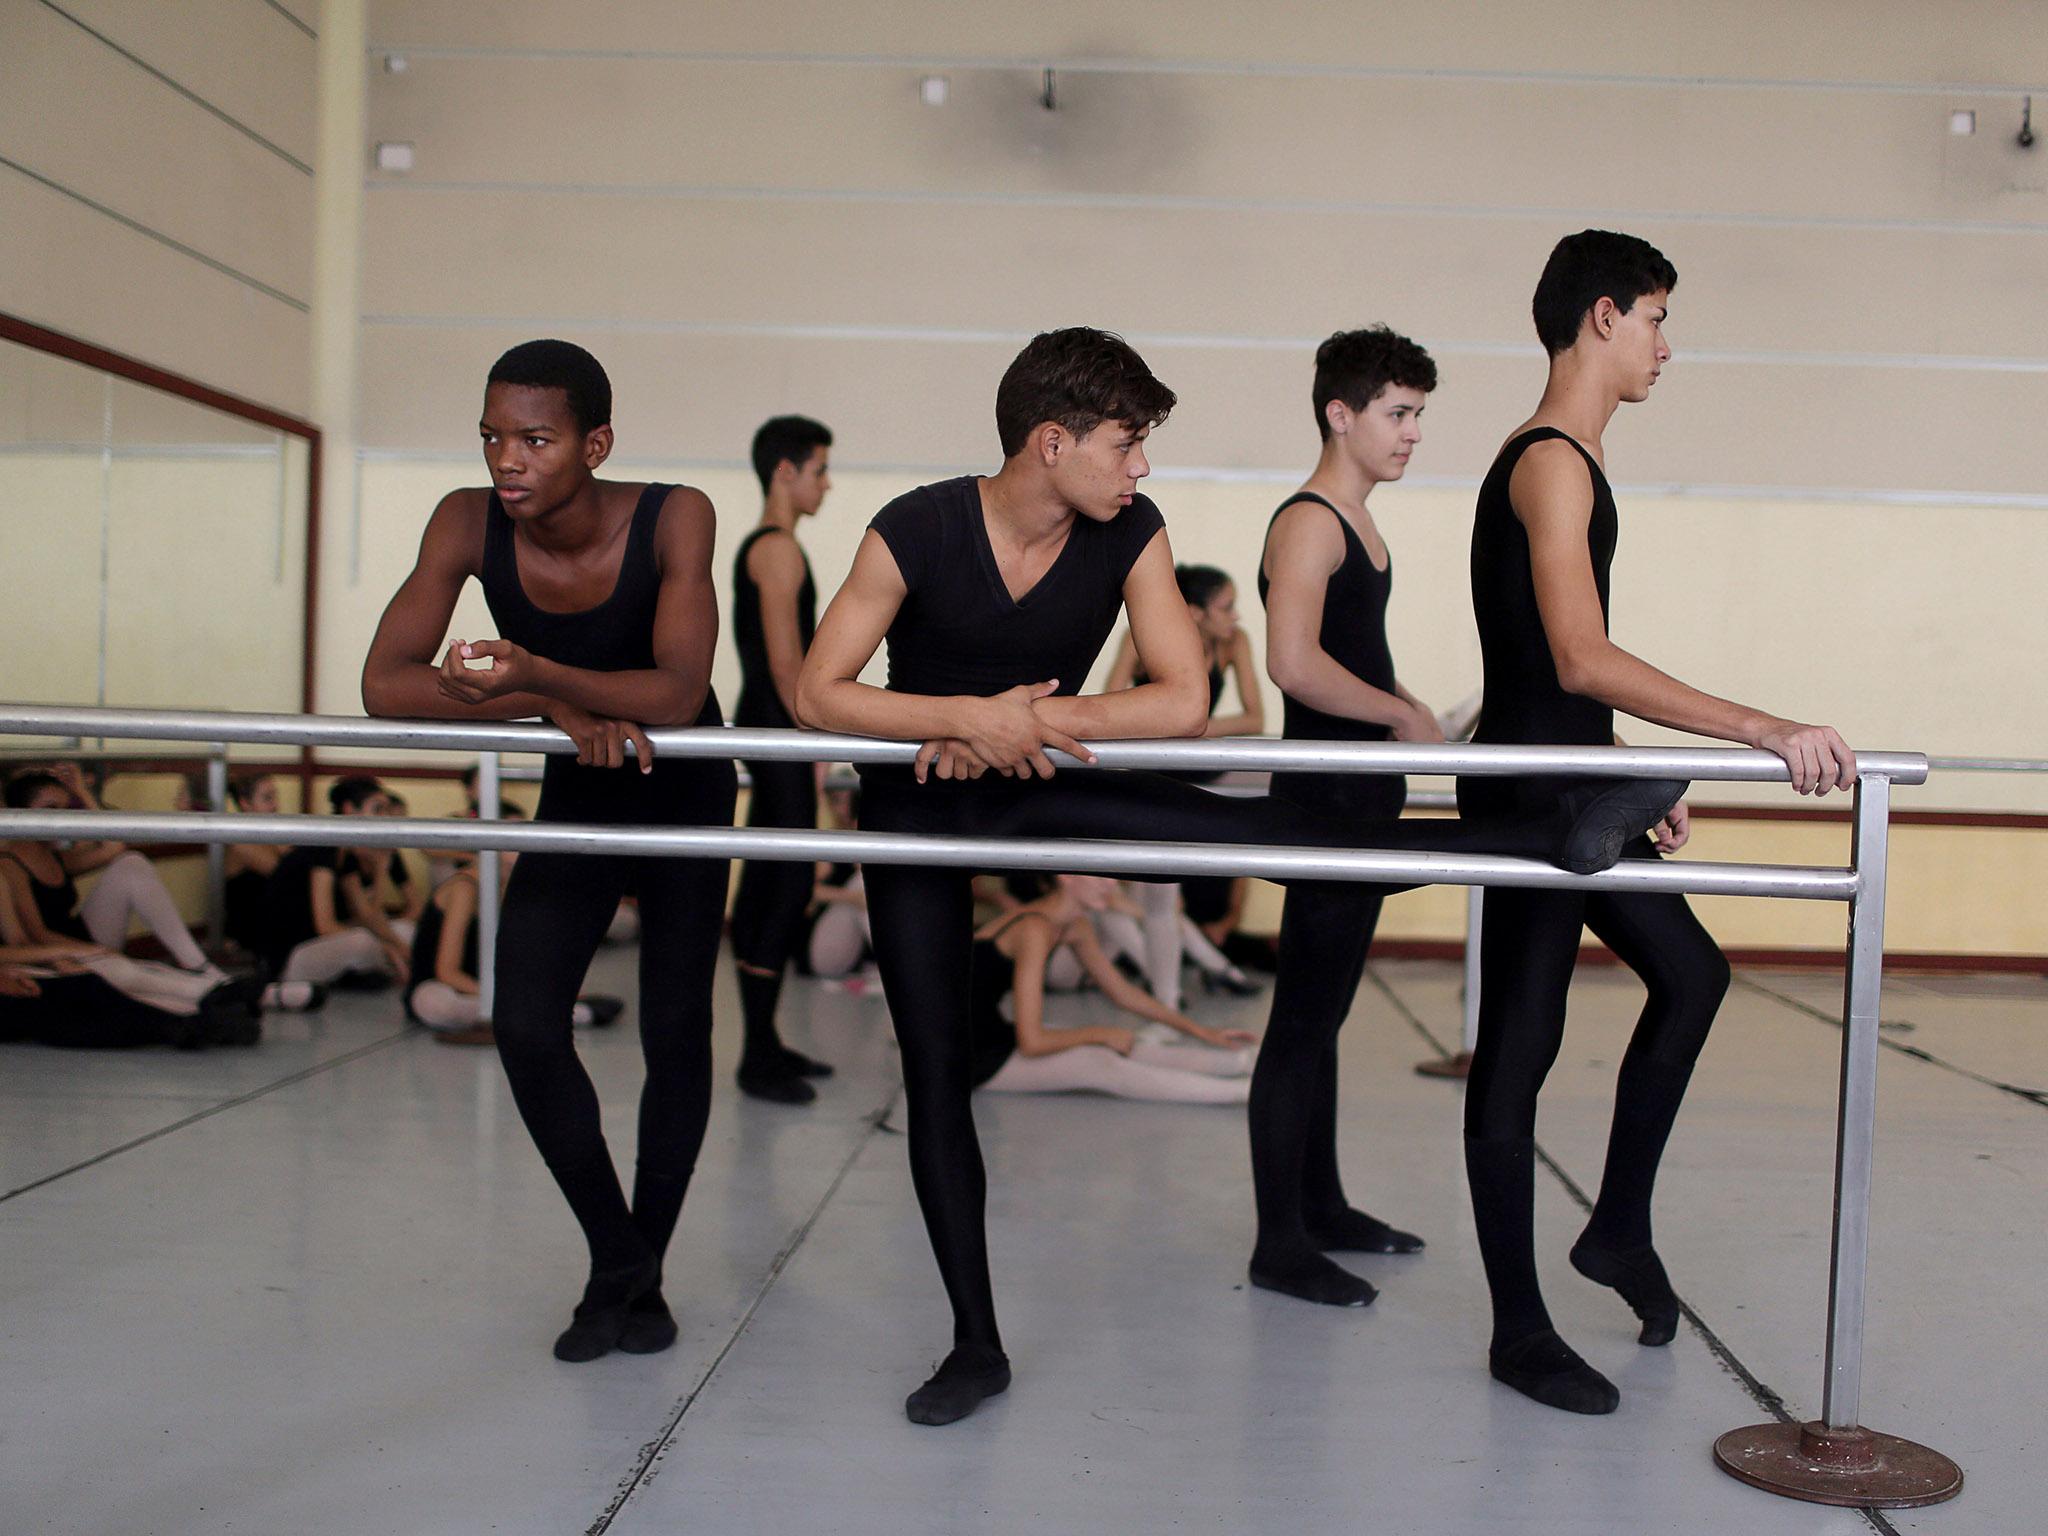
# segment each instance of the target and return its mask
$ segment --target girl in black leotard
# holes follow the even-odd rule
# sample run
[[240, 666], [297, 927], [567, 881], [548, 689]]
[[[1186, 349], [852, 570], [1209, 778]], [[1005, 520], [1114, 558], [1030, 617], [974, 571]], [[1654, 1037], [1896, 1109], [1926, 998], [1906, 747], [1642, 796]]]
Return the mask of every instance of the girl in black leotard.
[[[1398, 680], [1385, 629], [1393, 560], [1366, 504], [1377, 484], [1400, 479], [1421, 436], [1420, 419], [1437, 376], [1434, 363], [1416, 343], [1383, 327], [1334, 334], [1318, 348], [1312, 396], [1323, 441], [1318, 466], [1302, 490], [1282, 503], [1270, 523], [1258, 583], [1267, 614], [1269, 666], [1285, 697], [1285, 736], [1291, 739], [1441, 742], [1437, 719]], [[1324, 1256], [1328, 1252], [1412, 1253], [1424, 1243], [1349, 1205], [1338, 1169], [1336, 1142], [1338, 1033], [1353, 1006], [1387, 888], [1365, 883], [1293, 884], [1285, 895], [1272, 1008], [1248, 1117], [1259, 1228], [1250, 1266], [1253, 1283], [1314, 1302], [1365, 1305], [1377, 1294], [1370, 1284]], [[1333, 821], [1399, 817], [1407, 790], [1400, 775], [1275, 774], [1272, 790]]]
[[[997, 393], [997, 420], [1006, 462], [998, 476], [947, 481], [901, 496], [874, 518], [847, 580], [823, 617], [798, 686], [798, 717], [809, 726], [924, 742], [914, 767], [865, 771], [862, 816], [866, 829], [1008, 838], [1064, 836], [1566, 853], [1586, 829], [1478, 829], [1444, 821], [1332, 825], [1278, 799], [1229, 799], [1159, 774], [1053, 771], [1046, 747], [1089, 756], [1077, 737], [1199, 735], [1208, 712], [1200, 646], [1176, 586], [1160, 512], [1134, 488], [1149, 470], [1141, 443], [1174, 399], [1119, 338], [1080, 329], [1042, 334], [1013, 363]], [[955, 1317], [955, 1350], [905, 1407], [916, 1423], [950, 1423], [1008, 1386], [1010, 1372], [995, 1320], [983, 1225], [985, 1177], [971, 1115], [972, 1060], [961, 1027], [969, 1011], [973, 922], [968, 870], [869, 864], [866, 874], [875, 950], [903, 1056], [912, 1176]], [[1077, 695], [1119, 612], [1127, 606], [1151, 683], [1115, 694]], [[857, 677], [886, 635], [889, 687], [863, 686]]]
[[[815, 590], [809, 565], [795, 532], [802, 518], [816, 514], [830, 486], [828, 458], [832, 437], [823, 424], [801, 417], [775, 417], [755, 435], [751, 456], [764, 493], [763, 520], [736, 551], [733, 570], [733, 631], [743, 676], [734, 723], [744, 726], [788, 728], [797, 672], [815, 629]], [[773, 1102], [809, 1103], [816, 1095], [807, 1078], [831, 1076], [831, 1068], [783, 1044], [774, 1018], [785, 971], [804, 935], [804, 915], [813, 888], [807, 866], [791, 861], [745, 860], [731, 914], [732, 945], [742, 1006], [744, 1037], [737, 1078], [741, 1091]], [[816, 765], [793, 761], [749, 761], [748, 827], [813, 828], [817, 825]]]
[[[364, 671], [364, 701], [371, 714], [497, 719], [544, 714], [576, 740], [578, 756], [547, 759], [538, 820], [729, 826], [736, 792], [729, 760], [655, 761], [643, 727], [721, 721], [708, 679], [718, 620], [709, 569], [715, 518], [707, 498], [685, 487], [607, 483], [593, 477], [611, 448], [609, 384], [594, 357], [564, 342], [534, 342], [511, 350], [492, 370], [481, 428], [493, 489], [452, 492], [434, 512], [415, 569], [386, 611]], [[587, 1361], [616, 1347], [640, 1353], [667, 1348], [677, 1331], [660, 1290], [662, 1263], [701, 1143], [710, 1101], [711, 988], [727, 885], [726, 861], [529, 854], [519, 860], [507, 887], [496, 953], [495, 1037], [517, 1105], [587, 1240], [591, 1274], [572, 1324], [555, 1343], [557, 1358]], [[639, 1020], [647, 1075], [640, 1102], [634, 1188], [629, 1205], [602, 1133], [595, 1090], [574, 1049], [570, 1016], [591, 957], [626, 893], [638, 894], [641, 920]], [[478, 577], [503, 639], [451, 643], [439, 669], [432, 665], [464, 581]]]

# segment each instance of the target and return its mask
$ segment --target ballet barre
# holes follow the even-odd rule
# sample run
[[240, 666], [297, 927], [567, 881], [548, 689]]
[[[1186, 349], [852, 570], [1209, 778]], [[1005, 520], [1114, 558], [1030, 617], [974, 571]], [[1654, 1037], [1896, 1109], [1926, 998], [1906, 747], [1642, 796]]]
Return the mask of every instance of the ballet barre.
[[[1860, 1408], [1891, 785], [1925, 783], [1930, 763], [1919, 753], [1859, 752], [1849, 865], [1828, 867], [1636, 860], [1584, 877], [1535, 860], [1474, 854], [1083, 839], [1002, 839], [847, 831], [497, 822], [500, 752], [574, 753], [574, 742], [553, 726], [184, 711], [114, 710], [0, 704], [0, 734], [480, 752], [479, 820], [62, 811], [0, 811], [0, 837], [51, 839], [104, 837], [213, 844], [241, 841], [476, 850], [483, 858], [480, 948], [490, 954], [497, 916], [496, 852], [776, 859], [1174, 877], [1213, 875], [1735, 895], [1845, 902], [1849, 914], [1822, 1415], [1804, 1424], [1782, 1420], [1728, 1431], [1714, 1445], [1718, 1464], [1746, 1483], [1802, 1500], [1849, 1506], [1901, 1507], [1937, 1502], [1961, 1491], [1961, 1469], [1933, 1449], [1862, 1427]], [[1754, 783], [1787, 782], [1790, 771], [1773, 753], [1737, 748], [1559, 747], [1210, 739], [1090, 743], [1098, 768], [1456, 774], [1461, 776], [1574, 775]], [[649, 731], [658, 756], [908, 765], [919, 744], [798, 730], [695, 727]], [[1090, 766], [1056, 752], [1049, 754], [1063, 771]]]

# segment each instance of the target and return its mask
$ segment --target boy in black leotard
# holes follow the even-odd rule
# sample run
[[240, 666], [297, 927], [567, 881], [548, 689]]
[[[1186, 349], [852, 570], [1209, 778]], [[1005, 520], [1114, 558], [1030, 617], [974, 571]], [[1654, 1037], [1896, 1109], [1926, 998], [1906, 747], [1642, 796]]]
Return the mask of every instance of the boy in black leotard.
[[[1275, 513], [1267, 534], [1258, 583], [1267, 618], [1267, 667], [1285, 699], [1284, 736], [1317, 740], [1442, 742], [1434, 714], [1398, 682], [1385, 631], [1392, 558], [1366, 504], [1377, 484], [1401, 478], [1421, 437], [1420, 420], [1438, 375], [1422, 347], [1384, 327], [1333, 334], [1317, 350], [1312, 396], [1323, 447], [1314, 473]], [[1324, 1256], [1329, 1252], [1413, 1253], [1423, 1241], [1349, 1206], [1336, 1157], [1337, 1034], [1353, 1004], [1386, 890], [1374, 884], [1293, 884], [1285, 895], [1272, 1009], [1252, 1085], [1249, 1125], [1259, 1230], [1248, 1273], [1254, 1284], [1319, 1303], [1365, 1305], [1377, 1294], [1369, 1283]], [[1274, 774], [1272, 790], [1333, 821], [1399, 817], [1407, 789], [1400, 775]]]
[[[1209, 714], [1203, 649], [1178, 587], [1161, 514], [1135, 487], [1149, 471], [1143, 443], [1175, 399], [1119, 337], [1079, 327], [1037, 336], [1009, 367], [997, 391], [996, 418], [1005, 462], [996, 476], [951, 479], [900, 496], [873, 519], [846, 581], [824, 614], [798, 680], [797, 717], [807, 726], [924, 743], [913, 767], [864, 771], [864, 829], [1009, 838], [1059, 836], [1507, 851], [1570, 857], [1606, 823], [1605, 812], [1526, 832], [1439, 822], [1331, 824], [1279, 799], [1228, 799], [1160, 774], [1093, 771], [1054, 775], [1048, 747], [1090, 758], [1079, 738], [1200, 736]], [[996, 1322], [983, 1227], [985, 1176], [972, 1120], [970, 871], [870, 863], [864, 867], [873, 941], [903, 1057], [912, 1177], [955, 1317], [955, 1350], [905, 1407], [916, 1423], [951, 1423], [1010, 1383]], [[1120, 610], [1126, 610], [1148, 683], [1106, 695], [1078, 694]], [[862, 685], [858, 676], [886, 636], [888, 687]]]
[[[765, 494], [761, 521], [736, 551], [733, 580], [733, 630], [743, 676], [734, 722], [740, 726], [790, 728], [798, 671], [815, 629], [815, 590], [808, 560], [795, 534], [801, 519], [817, 514], [830, 487], [828, 458], [833, 436], [823, 424], [799, 415], [766, 421], [752, 440], [752, 462]], [[808, 1077], [830, 1076], [831, 1068], [783, 1045], [776, 1028], [775, 1011], [786, 967], [802, 935], [812, 886], [812, 867], [796, 861], [744, 861], [731, 916], [732, 945], [743, 1012], [744, 1042], [736, 1079], [743, 1092], [772, 1101], [800, 1105], [816, 1098]], [[816, 828], [817, 820], [816, 770], [809, 762], [750, 761], [749, 827]]]
[[[728, 826], [736, 797], [732, 762], [700, 759], [654, 762], [645, 726], [721, 723], [709, 676], [718, 625], [710, 568], [715, 519], [709, 499], [689, 487], [611, 483], [594, 477], [613, 446], [610, 385], [596, 359], [569, 343], [542, 340], [511, 349], [492, 368], [479, 429], [492, 487], [452, 491], [430, 517], [416, 566], [385, 611], [364, 668], [363, 699], [370, 714], [484, 720], [546, 716], [574, 739], [578, 755], [548, 757], [538, 821]], [[583, 1230], [590, 1252], [590, 1281], [554, 1353], [568, 1362], [669, 1347], [677, 1329], [660, 1292], [661, 1266], [704, 1133], [710, 1097], [711, 990], [727, 887], [726, 861], [528, 853], [518, 861], [505, 894], [496, 955], [496, 1043], [522, 1117]], [[638, 1012], [647, 1074], [639, 1109], [635, 1183], [629, 1206], [602, 1134], [597, 1096], [572, 1044], [571, 1015], [591, 957], [626, 894], [637, 894], [643, 921]], [[441, 645], [460, 591], [476, 577], [504, 638]]]
[[[1478, 493], [1471, 554], [1473, 596], [1484, 658], [1484, 704], [1476, 741], [1608, 746], [1616, 709], [1668, 726], [1767, 749], [1785, 758], [1798, 792], [1819, 794], [1854, 783], [1855, 758], [1834, 729], [1793, 722], [1696, 691], [1615, 645], [1608, 637], [1609, 570], [1619, 529], [1600, 438], [1619, 404], [1645, 400], [1671, 354], [1662, 334], [1676, 271], [1654, 247], [1627, 235], [1588, 230], [1558, 243], [1535, 290], [1534, 323], [1550, 357], [1548, 384], [1534, 414], [1507, 439]], [[1580, 1413], [1612, 1412], [1619, 1393], [1555, 1334], [1538, 1287], [1533, 1250], [1533, 1130], [1537, 1093], [1561, 1043], [1567, 992], [1584, 925], [1644, 980], [1650, 995], [1621, 1066], [1606, 1166], [1592, 1218], [1570, 1254], [1575, 1268], [1620, 1292], [1642, 1320], [1641, 1343], [1666, 1344], [1675, 1332], [1679, 1305], [1651, 1242], [1650, 1207], [1655, 1172], [1695, 1061], [1729, 980], [1727, 963], [1682, 896], [1502, 890], [1489, 892], [1482, 942], [1479, 1032], [1466, 1093], [1467, 1158], [1477, 1230], [1493, 1301], [1492, 1374], [1542, 1403]], [[1541, 814], [1568, 790], [1560, 780], [1483, 778], [1460, 782], [1459, 803], [1467, 814]], [[1628, 856], [1648, 858], [1684, 845], [1689, 819], [1681, 801], [1648, 841], [1638, 837]]]

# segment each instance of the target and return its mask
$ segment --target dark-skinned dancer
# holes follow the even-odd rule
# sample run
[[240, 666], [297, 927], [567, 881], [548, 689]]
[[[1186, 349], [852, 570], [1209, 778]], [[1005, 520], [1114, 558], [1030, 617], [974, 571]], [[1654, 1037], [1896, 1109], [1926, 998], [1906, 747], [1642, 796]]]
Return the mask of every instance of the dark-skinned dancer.
[[[830, 431], [820, 422], [801, 416], [779, 416], [761, 425], [752, 441], [751, 458], [763, 491], [762, 518], [736, 550], [733, 575], [733, 633], [742, 671], [736, 725], [790, 729], [798, 672], [815, 627], [815, 585], [797, 530], [804, 519], [818, 514], [829, 488]], [[810, 864], [792, 861], [744, 860], [729, 923], [745, 1032], [736, 1081], [743, 1092], [774, 1102], [802, 1105], [816, 1098], [808, 1078], [830, 1076], [832, 1068], [784, 1045], [776, 1026], [776, 1010], [786, 970], [806, 930], [814, 873]], [[817, 766], [809, 762], [760, 760], [746, 762], [750, 783], [747, 826], [812, 829], [817, 827]]]
[[[610, 384], [594, 357], [565, 341], [534, 341], [509, 350], [490, 371], [479, 430], [492, 487], [452, 491], [431, 514], [415, 568], [384, 612], [364, 670], [364, 704], [372, 715], [490, 720], [545, 716], [575, 739], [578, 755], [548, 757], [538, 821], [729, 826], [736, 794], [730, 760], [654, 760], [645, 727], [721, 723], [708, 678], [718, 626], [711, 570], [715, 515], [708, 499], [689, 487], [619, 483], [595, 478], [613, 446]], [[661, 1294], [662, 1263], [704, 1134], [711, 1086], [711, 993], [728, 879], [727, 861], [529, 853], [519, 860], [506, 890], [496, 952], [495, 1039], [520, 1113], [588, 1240], [591, 1275], [555, 1357], [586, 1362], [615, 1348], [649, 1354], [672, 1344], [677, 1328]], [[642, 916], [639, 1016], [646, 1077], [639, 1108], [635, 1182], [629, 1206], [602, 1133], [597, 1096], [573, 1046], [571, 1014], [592, 955], [625, 894], [637, 895]], [[501, 638], [442, 643], [459, 593], [467, 579], [479, 579]]]
[[[1549, 355], [1548, 383], [1533, 415], [1506, 438], [1477, 495], [1470, 573], [1484, 665], [1484, 701], [1476, 742], [1609, 746], [1616, 710], [1666, 726], [1765, 749], [1785, 758], [1798, 792], [1822, 794], [1855, 782], [1855, 756], [1833, 728], [1798, 723], [1700, 692], [1620, 648], [1608, 637], [1610, 571], [1619, 525], [1601, 437], [1620, 404], [1646, 400], [1671, 353], [1663, 334], [1676, 270], [1643, 240], [1599, 230], [1565, 237], [1552, 252], [1532, 301], [1536, 330]], [[1538, 1285], [1533, 1242], [1533, 1135], [1537, 1094], [1559, 1050], [1582, 927], [1589, 928], [1646, 984], [1648, 998], [1620, 1067], [1607, 1156], [1595, 1209], [1569, 1256], [1579, 1272], [1618, 1291], [1641, 1319], [1640, 1343], [1662, 1346], [1675, 1335], [1679, 1304], [1652, 1243], [1650, 1210], [1656, 1172], [1695, 1063], [1729, 981], [1729, 965], [1682, 895], [1500, 889], [1489, 892], [1482, 938], [1479, 1031], [1465, 1097], [1466, 1152], [1478, 1237], [1494, 1307], [1490, 1368], [1496, 1379], [1553, 1408], [1592, 1415], [1614, 1411], [1619, 1392], [1555, 1333]], [[1548, 778], [1473, 778], [1459, 782], [1460, 809], [1467, 815], [1543, 815], [1572, 782]], [[1650, 838], [1636, 838], [1626, 856], [1651, 859], [1686, 842], [1690, 818], [1680, 802]]]
[[[921, 743], [915, 766], [864, 771], [863, 829], [1010, 838], [1051, 836], [1502, 851], [1577, 860], [1633, 817], [1615, 796], [1546, 827], [1482, 829], [1454, 822], [1390, 822], [1332, 828], [1281, 800], [1224, 798], [1160, 774], [1090, 770], [1054, 775], [1048, 747], [1090, 758], [1081, 739], [1200, 736], [1209, 717], [1206, 666], [1158, 509], [1135, 489], [1148, 470], [1144, 441], [1175, 399], [1119, 337], [1077, 327], [1038, 335], [1011, 364], [996, 392], [1002, 470], [925, 486], [898, 498], [874, 518], [807, 654], [798, 684], [797, 715], [804, 726]], [[864, 867], [874, 945], [903, 1059], [912, 1177], [954, 1315], [954, 1349], [905, 1405], [916, 1423], [951, 1423], [1009, 1385], [1010, 1369], [995, 1318], [984, 1226], [986, 1180], [972, 1118], [970, 871], [868, 862]], [[1120, 612], [1127, 612], [1147, 683], [1111, 694], [1078, 693]], [[886, 637], [888, 687], [864, 686], [857, 677]]]

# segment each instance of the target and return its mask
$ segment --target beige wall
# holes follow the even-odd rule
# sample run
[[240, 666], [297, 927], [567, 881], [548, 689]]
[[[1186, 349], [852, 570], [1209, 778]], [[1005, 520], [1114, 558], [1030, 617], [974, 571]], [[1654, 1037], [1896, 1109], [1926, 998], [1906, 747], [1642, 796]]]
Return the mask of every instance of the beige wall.
[[[1397, 556], [1393, 640], [1408, 684], [1446, 704], [1479, 680], [1463, 563], [1471, 487], [1542, 381], [1527, 296], [1551, 242], [1591, 222], [1655, 239], [1680, 268], [1671, 332], [1679, 356], [1650, 403], [1619, 418], [1608, 447], [1625, 506], [1614, 625], [1622, 642], [1697, 682], [1897, 748], [2037, 755], [2048, 513], [2048, 148], [2017, 149], [2018, 92], [2048, 80], [2048, 11], [2012, 3], [1486, 4], [1225, 7], [1210, 0], [861, 5], [614, 0], [599, 27], [570, 0], [372, 0], [367, 138], [416, 144], [410, 176], [368, 175], [363, 246], [358, 492], [327, 509], [317, 707], [352, 712], [361, 651], [439, 493], [482, 478], [471, 435], [482, 372], [502, 347], [536, 333], [570, 335], [604, 358], [618, 387], [619, 472], [700, 483], [721, 508], [721, 568], [758, 504], [742, 457], [760, 418], [799, 409], [834, 424], [839, 489], [807, 539], [828, 593], [872, 510], [919, 479], [993, 466], [993, 382], [1032, 330], [1081, 321], [1125, 330], [1183, 399], [1155, 441], [1158, 496], [1179, 551], [1250, 580], [1267, 510], [1313, 458], [1307, 362], [1329, 329], [1385, 319], [1420, 337], [1443, 368], [1414, 475], [1375, 500]], [[0, 9], [0, 40], [35, 66], [0, 101], [0, 148], [73, 196], [0, 165], [0, 304], [291, 407], [306, 394], [305, 314], [307, 274], [312, 142], [312, 41], [259, 0], [68, 4], [73, 13], [245, 125], [233, 129], [34, 0]], [[1928, 854], [1963, 947], [2048, 949], [2048, 933], [2005, 934], [2006, 907], [2039, 912], [2037, 870], [1980, 881], [1981, 855], [1957, 837]], [[1901, 794], [1900, 804], [2048, 810], [2048, 781], [1964, 778]], [[1744, 856], [1801, 858], [1798, 832], [1762, 827]], [[919, 78], [946, 76], [948, 105], [920, 106]], [[1037, 105], [1045, 65], [1057, 65], [1058, 111]], [[1947, 133], [1951, 108], [1978, 111], [1975, 137]], [[155, 231], [148, 237], [85, 207], [82, 196]], [[472, 593], [456, 629], [488, 627]]]
[[303, 414], [309, 401], [307, 308], [311, 253], [314, 0], [65, 0], [61, 7], [36, 0], [0, 3], [0, 309], [285, 410]]

